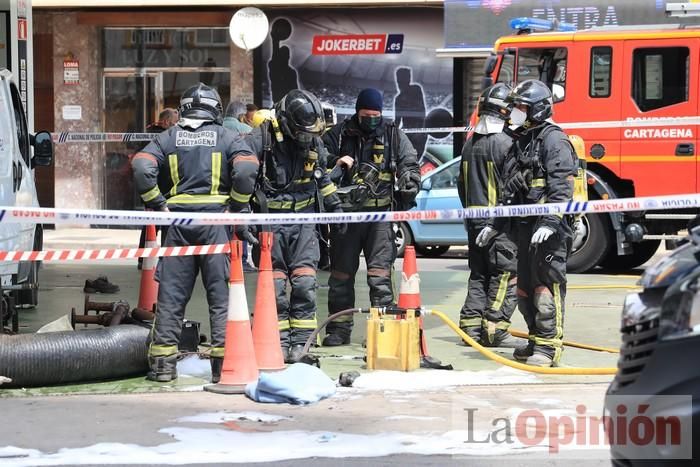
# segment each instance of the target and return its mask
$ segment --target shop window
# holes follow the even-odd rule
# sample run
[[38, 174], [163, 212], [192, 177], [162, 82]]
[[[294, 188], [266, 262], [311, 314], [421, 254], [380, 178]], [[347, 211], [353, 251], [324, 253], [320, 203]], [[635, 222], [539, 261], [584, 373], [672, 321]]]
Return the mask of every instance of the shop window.
[[554, 102], [559, 102], [565, 99], [567, 64], [567, 49], [562, 47], [560, 48], [523, 48], [518, 50], [517, 77], [517, 83], [532, 79], [536, 79], [546, 83], [551, 90], [554, 98]]
[[116, 28], [104, 28], [103, 33], [103, 67], [112, 69], [129, 68], [228, 68], [230, 63], [228, 28], [167, 28], [151, 29], [139, 28], [127, 30]]
[[195, 45], [198, 47], [229, 47], [230, 39], [229, 32], [225, 29], [215, 28], [213, 29], [198, 29], [195, 33]]
[[632, 96], [641, 112], [645, 112], [688, 101], [689, 66], [689, 49], [685, 47], [666, 47], [664, 48], [644, 48], [636, 49], [633, 54], [633, 67]]
[[590, 81], [589, 96], [595, 98], [606, 98], [610, 96], [611, 92], [612, 54], [612, 48], [607, 46], [602, 47], [594, 47], [591, 49], [590, 72]]

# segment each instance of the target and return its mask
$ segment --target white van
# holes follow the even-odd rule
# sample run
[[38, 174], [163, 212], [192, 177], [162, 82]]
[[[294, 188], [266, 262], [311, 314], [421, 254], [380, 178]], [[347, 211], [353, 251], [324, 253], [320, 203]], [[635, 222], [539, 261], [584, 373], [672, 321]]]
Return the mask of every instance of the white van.
[[[48, 132], [40, 132], [35, 135], [29, 133], [26, 116], [16, 84], [12, 80], [12, 74], [6, 69], [0, 69], [0, 207], [39, 207], [33, 170], [34, 166], [47, 166], [52, 163], [53, 151], [51, 136]], [[13, 306], [35, 306], [38, 302], [38, 276], [39, 262], [0, 262], [0, 286], [2, 305], [0, 309], [2, 320], [0, 331], [8, 325], [13, 332], [17, 332], [17, 316]], [[42, 246], [42, 225], [31, 223], [22, 224], [3, 222], [0, 213], [0, 250], [40, 250]]]

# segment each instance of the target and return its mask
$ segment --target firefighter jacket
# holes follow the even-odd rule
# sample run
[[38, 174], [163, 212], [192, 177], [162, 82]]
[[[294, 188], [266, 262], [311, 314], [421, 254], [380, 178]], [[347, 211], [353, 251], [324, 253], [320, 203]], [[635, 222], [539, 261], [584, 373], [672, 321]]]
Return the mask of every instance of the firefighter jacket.
[[[546, 123], [518, 138], [512, 148], [513, 154], [513, 160], [517, 161], [517, 167], [522, 171], [531, 171], [531, 176], [526, 177], [528, 181], [527, 191], [522, 191], [515, 196], [514, 200], [515, 204], [559, 203], [572, 201], [574, 189], [574, 178], [578, 168], [578, 159], [566, 134], [558, 127], [550, 123]], [[562, 223], [563, 214], [540, 216], [535, 227], [549, 227], [557, 232]]]
[[313, 212], [318, 209], [330, 212], [339, 211], [340, 202], [336, 194], [337, 188], [330, 178], [326, 170], [327, 153], [320, 138], [315, 138], [310, 148], [303, 148], [286, 135], [281, 142], [275, 139], [271, 125], [266, 122], [244, 137], [259, 158], [261, 166], [253, 202], [257, 211], [264, 212]]
[[[340, 183], [341, 187], [362, 184], [370, 185], [369, 194], [355, 210], [362, 211], [388, 210], [392, 208], [393, 193], [395, 181], [402, 177], [408, 177], [416, 187], [413, 199], [418, 191], [420, 183], [420, 172], [417, 161], [416, 151], [407, 136], [393, 123], [383, 119], [381, 124], [370, 134], [363, 133], [356, 115], [335, 125], [323, 135], [323, 140], [329, 153], [328, 167], [333, 168], [341, 157], [350, 156], [355, 160], [351, 169], [345, 173]], [[368, 174], [373, 178], [368, 181]]]
[[[463, 208], [474, 208], [493, 207], [504, 203], [503, 188], [503, 178], [505, 171], [506, 160], [513, 142], [511, 138], [503, 133], [484, 135], [475, 133], [466, 141], [462, 152], [458, 188], [459, 195]], [[482, 218], [478, 219], [469, 219], [469, 225], [478, 230], [488, 226], [503, 232], [505, 218]]]
[[246, 207], [253, 191], [258, 169], [258, 161], [251, 148], [232, 132], [213, 122], [206, 122], [195, 129], [176, 125], [159, 135], [132, 159], [132, 165], [136, 187], [146, 207], [156, 210], [166, 207], [173, 211], [205, 211], [222, 212], [229, 209], [237, 213]]

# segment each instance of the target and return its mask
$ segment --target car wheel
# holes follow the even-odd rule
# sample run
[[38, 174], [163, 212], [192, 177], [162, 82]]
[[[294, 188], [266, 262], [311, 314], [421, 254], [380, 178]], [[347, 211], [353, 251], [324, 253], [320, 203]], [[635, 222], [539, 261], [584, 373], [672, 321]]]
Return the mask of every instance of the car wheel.
[[448, 251], [450, 247], [446, 245], [429, 245], [425, 246], [416, 246], [416, 252], [422, 256], [431, 257], [437, 257], [441, 256]]
[[576, 230], [572, 248], [572, 252], [567, 263], [567, 271], [571, 273], [581, 273], [586, 272], [594, 268], [601, 263], [612, 246], [611, 231], [607, 214], [589, 214], [582, 217], [578, 225]]
[[395, 240], [397, 252], [397, 257], [403, 257], [406, 245], [411, 245], [413, 242], [413, 238], [409, 227], [404, 223], [392, 224], [395, 236]]
[[616, 272], [632, 269], [642, 265], [654, 256], [660, 245], [660, 240], [647, 240], [633, 244], [633, 252], [628, 255], [622, 255], [618, 256], [616, 249], [611, 249], [601, 263], [603, 268]]

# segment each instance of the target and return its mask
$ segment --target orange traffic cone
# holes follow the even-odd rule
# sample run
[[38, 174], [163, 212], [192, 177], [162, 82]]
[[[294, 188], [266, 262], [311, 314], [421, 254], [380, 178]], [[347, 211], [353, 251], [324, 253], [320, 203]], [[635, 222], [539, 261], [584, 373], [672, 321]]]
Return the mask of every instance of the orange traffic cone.
[[253, 318], [253, 337], [258, 366], [260, 370], [267, 371], [281, 370], [285, 368], [280, 341], [274, 281], [273, 276], [271, 253], [273, 238], [272, 232], [262, 231], [260, 235], [260, 256], [255, 306]]
[[[155, 269], [157, 262], [155, 257], [143, 258], [141, 274], [140, 288], [138, 304], [135, 310], [152, 312], [157, 301], [158, 291], [158, 284], [154, 278]], [[148, 225], [146, 229], [145, 248], [158, 248], [156, 233], [156, 229], [154, 225]]]
[[[415, 249], [412, 245], [405, 246], [403, 261], [403, 267], [402, 278], [398, 302], [398, 306], [402, 308], [417, 309], [421, 308], [420, 287], [420, 278], [417, 269], [417, 265]], [[419, 319], [421, 339], [420, 338], [421, 348], [421, 355], [428, 355], [428, 351], [423, 329], [423, 321], [421, 316]]]
[[228, 314], [223, 365], [219, 383], [203, 386], [206, 391], [222, 394], [243, 394], [247, 384], [256, 381], [259, 375], [254, 349], [242, 269], [242, 241], [234, 240], [230, 242], [231, 250], [231, 257]]

